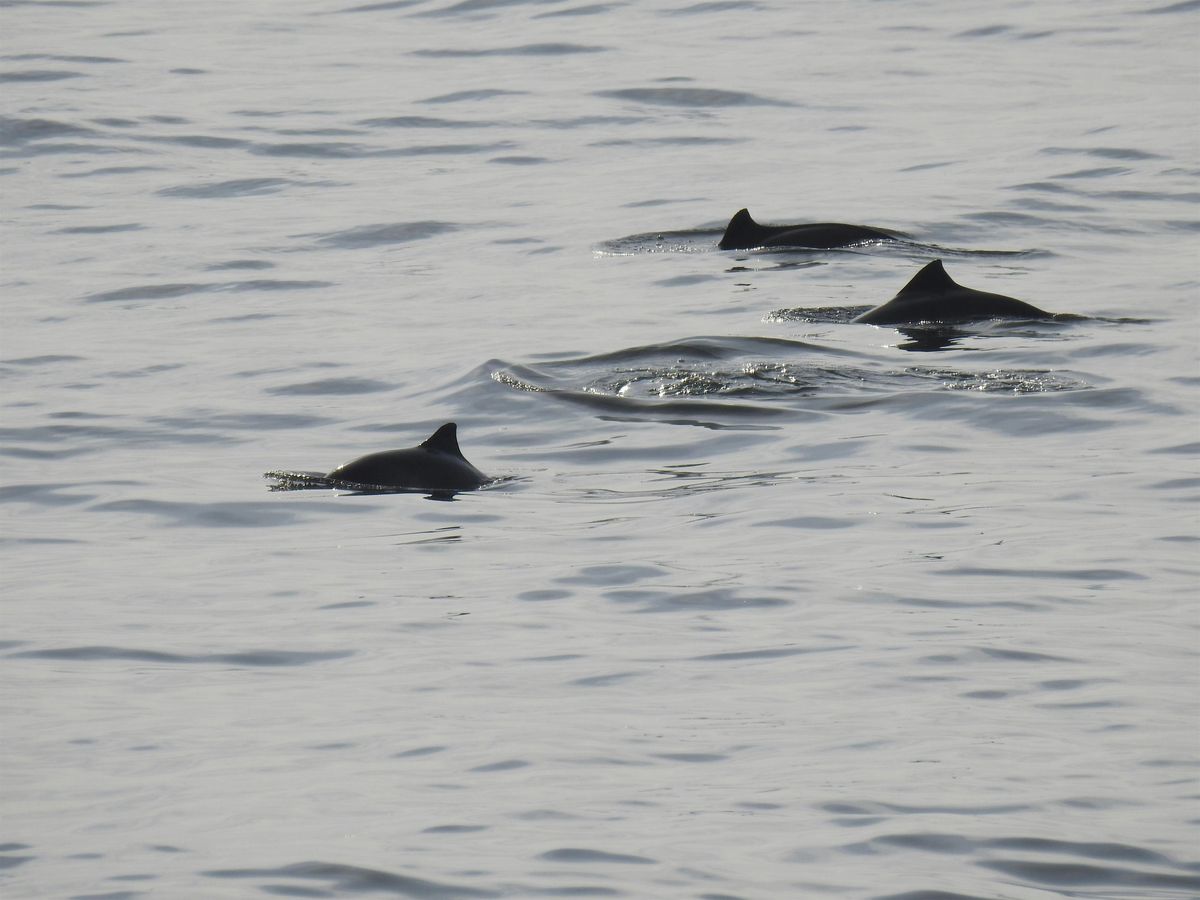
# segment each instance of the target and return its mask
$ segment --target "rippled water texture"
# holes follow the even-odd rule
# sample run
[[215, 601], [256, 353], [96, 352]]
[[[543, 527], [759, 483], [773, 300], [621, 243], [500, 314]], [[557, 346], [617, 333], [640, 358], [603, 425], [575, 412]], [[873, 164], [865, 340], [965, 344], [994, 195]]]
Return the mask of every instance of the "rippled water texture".
[[[1197, 810], [1197, 238], [1200, 3], [1039, 4], [424, 0], [209, 4], [28, 1], [0, 3], [0, 185], [4, 320], [0, 331], [4, 718], [0, 891], [6, 898], [547, 897], [935, 900], [1198, 897]], [[271, 489], [268, 471], [325, 473], [368, 452], [412, 446], [452, 420], [465, 456], [496, 481], [433, 503], [422, 494]], [[881, 328], [850, 321], [890, 298], [934, 257], [959, 283], [1056, 313], [1052, 320]], [[836, 249], [717, 250], [725, 223], [743, 206], [761, 223], [849, 223], [903, 236]]]

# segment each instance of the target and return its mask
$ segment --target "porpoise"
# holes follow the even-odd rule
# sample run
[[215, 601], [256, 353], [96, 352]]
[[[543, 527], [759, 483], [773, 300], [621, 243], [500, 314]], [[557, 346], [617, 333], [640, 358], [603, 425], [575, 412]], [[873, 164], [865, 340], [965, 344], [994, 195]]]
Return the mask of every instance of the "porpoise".
[[946, 273], [941, 260], [934, 260], [922, 268], [900, 291], [893, 299], [855, 318], [855, 322], [879, 325], [915, 324], [921, 322], [968, 322], [993, 318], [1030, 319], [1054, 318], [1053, 314], [1011, 297], [977, 290], [959, 285]]
[[748, 249], [760, 247], [792, 247], [814, 249], [830, 249], [883, 240], [894, 240], [900, 235], [878, 229], [838, 223], [823, 223], [788, 225], [761, 225], [753, 219], [747, 209], [742, 209], [732, 217], [718, 245], [719, 249]]
[[329, 481], [359, 485], [435, 491], [462, 491], [476, 489], [491, 480], [464, 457], [457, 442], [455, 422], [441, 425], [427, 440], [416, 447], [372, 453], [335, 468], [326, 476]]

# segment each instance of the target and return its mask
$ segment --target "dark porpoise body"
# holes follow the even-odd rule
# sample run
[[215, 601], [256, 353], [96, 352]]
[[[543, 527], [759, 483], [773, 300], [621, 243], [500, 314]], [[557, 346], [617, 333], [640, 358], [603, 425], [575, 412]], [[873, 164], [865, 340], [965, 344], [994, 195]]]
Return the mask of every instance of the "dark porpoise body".
[[765, 247], [793, 247], [813, 249], [827, 249], [843, 247], [874, 241], [897, 239], [897, 234], [866, 227], [835, 223], [824, 223], [793, 225], [762, 225], [753, 220], [747, 209], [741, 209], [731, 219], [718, 245], [723, 250]]
[[879, 325], [915, 324], [921, 322], [967, 322], [995, 318], [1024, 319], [1053, 319], [1053, 315], [1022, 301], [1002, 295], [980, 291], [959, 285], [950, 278], [940, 260], [934, 260], [921, 269], [900, 291], [892, 300], [857, 317], [855, 322]]
[[338, 467], [326, 475], [330, 481], [362, 485], [436, 491], [462, 491], [477, 489], [490, 479], [465, 459], [456, 440], [456, 423], [447, 423], [438, 428], [433, 435], [417, 447], [373, 453]]

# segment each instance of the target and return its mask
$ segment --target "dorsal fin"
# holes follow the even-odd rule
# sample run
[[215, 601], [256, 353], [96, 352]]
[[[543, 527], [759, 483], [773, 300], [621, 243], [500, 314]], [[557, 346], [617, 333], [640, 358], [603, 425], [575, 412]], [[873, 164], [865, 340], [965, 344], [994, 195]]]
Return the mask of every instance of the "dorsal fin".
[[946, 272], [940, 259], [936, 259], [925, 266], [902, 288], [897, 296], [914, 291], [925, 293], [934, 293], [944, 291], [958, 286]]
[[742, 208], [732, 217], [718, 245], [722, 249], [739, 249], [756, 246], [760, 236], [762, 226], [755, 222], [746, 208]]
[[450, 422], [441, 426], [426, 440], [420, 446], [427, 449], [447, 453], [465, 459], [458, 445], [456, 434], [456, 423]]

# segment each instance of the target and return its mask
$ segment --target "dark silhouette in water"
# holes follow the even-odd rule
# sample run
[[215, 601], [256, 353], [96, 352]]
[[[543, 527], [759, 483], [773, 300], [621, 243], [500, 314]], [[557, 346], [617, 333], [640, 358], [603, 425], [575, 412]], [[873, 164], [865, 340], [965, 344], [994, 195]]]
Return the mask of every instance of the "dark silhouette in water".
[[466, 460], [459, 447], [456, 436], [456, 423], [446, 423], [436, 430], [434, 434], [417, 447], [373, 453], [335, 468], [325, 477], [330, 481], [362, 485], [400, 488], [413, 490], [460, 491], [477, 489], [488, 481], [488, 477]]
[[829, 249], [882, 240], [895, 240], [899, 235], [877, 229], [837, 223], [825, 223], [790, 225], [762, 225], [753, 220], [747, 209], [741, 209], [731, 219], [718, 245], [719, 249], [747, 249], [759, 247], [793, 247], [815, 249]]
[[923, 322], [968, 322], [994, 318], [1025, 319], [1040, 319], [1055, 318], [1053, 314], [1011, 297], [980, 291], [959, 285], [946, 273], [941, 260], [934, 260], [921, 269], [900, 291], [892, 300], [855, 318], [855, 322], [879, 325], [899, 325]]

